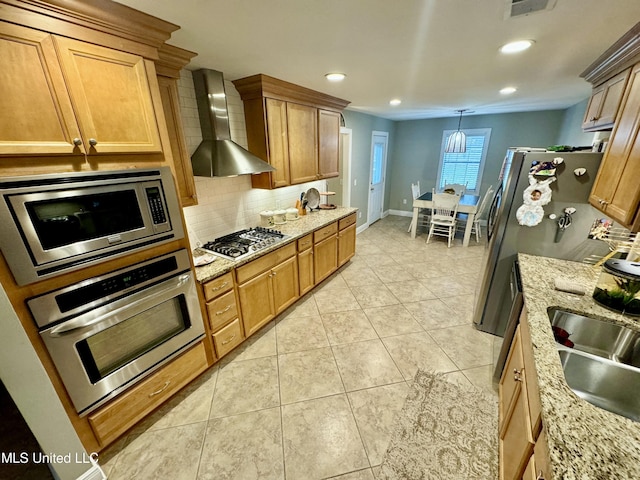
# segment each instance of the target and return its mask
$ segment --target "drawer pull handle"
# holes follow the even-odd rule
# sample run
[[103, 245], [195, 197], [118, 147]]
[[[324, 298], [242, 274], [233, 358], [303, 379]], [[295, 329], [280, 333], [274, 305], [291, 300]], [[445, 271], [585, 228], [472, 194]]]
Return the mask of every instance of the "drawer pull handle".
[[169, 386], [171, 382], [170, 381], [166, 381], [164, 385], [159, 389], [149, 394], [148, 396], [151, 397], [155, 396], [163, 392]]
[[234, 334], [229, 338], [221, 342], [222, 345], [226, 345], [230, 343], [236, 338], [236, 334]]
[[82, 140], [79, 138], [74, 138], [73, 140], [73, 144], [76, 146], [81, 146], [82, 144]]
[[228, 305], [222, 310], [215, 313], [217, 315], [221, 315], [225, 313], [230, 310], [231, 306], [232, 305]]
[[211, 289], [213, 291], [217, 291], [227, 286], [228, 286], [228, 282], [226, 280], [225, 282], [218, 286]]
[[536, 480], [545, 480], [544, 477], [544, 472], [541, 470], [540, 470], [536, 478]]
[[513, 374], [514, 372], [514, 380], [520, 382], [522, 382], [522, 376], [521, 378], [522, 372], [521, 370], [514, 369]]

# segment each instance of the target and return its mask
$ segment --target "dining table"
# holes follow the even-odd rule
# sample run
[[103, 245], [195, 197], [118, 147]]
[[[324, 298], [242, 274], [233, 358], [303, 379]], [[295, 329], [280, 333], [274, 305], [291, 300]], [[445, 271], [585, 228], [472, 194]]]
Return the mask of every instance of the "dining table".
[[[468, 247], [474, 222], [480, 198], [480, 195], [464, 194], [460, 197], [460, 202], [458, 208], [458, 213], [464, 213], [468, 215], [462, 243], [463, 247]], [[417, 229], [419, 210], [422, 208], [430, 209], [432, 206], [432, 192], [427, 192], [413, 200], [413, 211], [411, 227], [411, 237], [415, 239]]]

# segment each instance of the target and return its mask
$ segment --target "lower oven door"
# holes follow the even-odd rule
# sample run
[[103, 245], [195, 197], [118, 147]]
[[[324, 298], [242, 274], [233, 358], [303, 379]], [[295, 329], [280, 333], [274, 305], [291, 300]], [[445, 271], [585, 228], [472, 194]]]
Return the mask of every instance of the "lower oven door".
[[171, 359], [204, 336], [204, 328], [192, 271], [186, 271], [154, 285], [140, 289], [106, 305], [41, 331], [41, 335], [77, 410], [81, 415], [85, 415]]

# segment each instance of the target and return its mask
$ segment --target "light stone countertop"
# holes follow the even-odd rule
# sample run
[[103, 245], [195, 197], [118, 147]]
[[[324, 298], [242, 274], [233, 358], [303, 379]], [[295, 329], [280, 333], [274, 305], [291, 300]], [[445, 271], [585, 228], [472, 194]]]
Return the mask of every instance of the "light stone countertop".
[[290, 237], [270, 247], [264, 249], [239, 261], [232, 261], [219, 257], [211, 264], [200, 267], [196, 267], [196, 277], [199, 283], [204, 283], [228, 272], [241, 265], [245, 264], [298, 239], [299, 238], [313, 231], [356, 212], [358, 208], [342, 207], [337, 207], [336, 209], [330, 210], [314, 210], [294, 221], [289, 221], [281, 225], [276, 225], [272, 228], [281, 232]]
[[[558, 307], [572, 312], [585, 314], [640, 330], [640, 320], [607, 309], [597, 304], [591, 296], [600, 272], [591, 266], [574, 262], [523, 254], [519, 254], [518, 259], [521, 272], [525, 301], [533, 346], [533, 352], [542, 405], [542, 422], [546, 429], [553, 480], [589, 480], [640, 479], [640, 424], [631, 420], [596, 407], [576, 396], [566, 383], [547, 312], [548, 307]], [[562, 292], [554, 289], [554, 280], [559, 277], [583, 286], [587, 293], [583, 296]], [[640, 392], [636, 393], [640, 402]]]

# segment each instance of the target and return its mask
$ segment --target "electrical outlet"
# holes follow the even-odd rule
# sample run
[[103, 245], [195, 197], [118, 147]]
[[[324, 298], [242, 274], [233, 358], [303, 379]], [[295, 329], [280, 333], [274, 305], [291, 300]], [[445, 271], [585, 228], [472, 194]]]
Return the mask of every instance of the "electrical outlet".
[[353, 186], [357, 186], [357, 179], [354, 179], [353, 182]]
[[362, 211], [358, 212], [358, 217], [359, 219], [362, 218], [362, 212], [360, 212]]
[[405, 205], [407, 204], [407, 199], [403, 199], [402, 203]]

